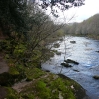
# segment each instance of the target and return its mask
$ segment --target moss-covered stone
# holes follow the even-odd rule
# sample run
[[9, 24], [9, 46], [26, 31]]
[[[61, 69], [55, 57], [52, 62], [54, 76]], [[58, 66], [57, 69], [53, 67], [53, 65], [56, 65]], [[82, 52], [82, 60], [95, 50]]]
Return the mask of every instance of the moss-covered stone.
[[[70, 86], [70, 90], [71, 88], [74, 95], [75, 93], [75, 98], [78, 99], [85, 99], [83, 98], [88, 99], [89, 99], [87, 95], [86, 96], [86, 91], [84, 90], [82, 86], [73, 80], [67, 77], [62, 74], [59, 74], [60, 77], [66, 80], [67, 85]], [[64, 97], [64, 99], [65, 99], [65, 98]], [[72, 98], [71, 97], [71, 99], [72, 99]]]
[[44, 76], [45, 72], [40, 70], [41, 69], [35, 68], [25, 68], [25, 72], [27, 80], [30, 80], [40, 78], [43, 74]]
[[23, 75], [19, 74], [11, 74], [7, 72], [3, 72], [5, 73], [0, 74], [0, 85], [3, 86], [12, 86], [14, 83], [19, 81], [23, 79], [24, 78]]
[[35, 99], [35, 96], [32, 94], [23, 94], [22, 96], [21, 94], [21, 99]]
[[26, 81], [32, 81], [33, 79], [34, 78], [30, 76], [28, 77], [27, 75]]
[[6, 72], [5, 72], [1, 74], [0, 75], [0, 85], [3, 86], [8, 86], [13, 84], [15, 79], [13, 79], [13, 76]]
[[49, 73], [45, 73], [45, 75], [44, 75], [39, 78], [33, 80], [32, 84], [29, 85], [24, 87], [22, 91], [21, 90], [21, 94], [26, 94], [26, 92], [28, 96], [28, 94], [32, 94], [34, 97], [38, 97], [38, 99], [59, 99], [60, 94], [61, 92], [61, 97], [63, 97], [63, 99], [83, 99], [86, 95], [85, 90], [78, 84], [74, 81], [67, 77], [63, 75], [60, 75], [56, 77], [56, 75]]
[[13, 66], [12, 65], [9, 69], [9, 73], [12, 75], [19, 75], [19, 71]]
[[6, 99], [19, 99], [19, 94], [14, 90], [10, 87], [6, 87], [7, 92]]

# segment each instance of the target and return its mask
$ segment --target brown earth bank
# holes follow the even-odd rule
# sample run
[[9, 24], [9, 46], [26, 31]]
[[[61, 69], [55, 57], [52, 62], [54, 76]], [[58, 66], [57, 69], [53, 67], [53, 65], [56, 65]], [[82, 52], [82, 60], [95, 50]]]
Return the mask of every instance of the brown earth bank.
[[9, 68], [5, 60], [4, 59], [4, 54], [0, 53], [0, 74], [6, 72], [8, 72]]
[[0, 87], [0, 99], [4, 99], [7, 94], [6, 89], [4, 87]]

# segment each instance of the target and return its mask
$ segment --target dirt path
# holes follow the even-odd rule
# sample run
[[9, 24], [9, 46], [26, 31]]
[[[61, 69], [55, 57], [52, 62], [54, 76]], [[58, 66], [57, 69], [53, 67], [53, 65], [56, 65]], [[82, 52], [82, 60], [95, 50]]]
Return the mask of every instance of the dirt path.
[[9, 68], [5, 60], [4, 59], [4, 55], [0, 53], [0, 74], [4, 72], [8, 72]]

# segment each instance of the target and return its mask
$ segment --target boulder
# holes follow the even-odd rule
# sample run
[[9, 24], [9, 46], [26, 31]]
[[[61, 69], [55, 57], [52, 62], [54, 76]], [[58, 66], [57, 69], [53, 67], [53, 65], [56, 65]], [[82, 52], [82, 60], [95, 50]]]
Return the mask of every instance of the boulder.
[[73, 60], [69, 59], [63, 61], [67, 63], [72, 63], [78, 65], [79, 63]]
[[99, 75], [94, 75], [93, 78], [95, 79], [99, 79]]
[[99, 53], [99, 51], [95, 51], [98, 53]]
[[72, 69], [74, 70], [73, 71], [78, 72], [80, 71], [76, 69]]
[[70, 43], [75, 44], [77, 42], [75, 41], [70, 41]]
[[62, 66], [67, 67], [73, 67], [67, 63], [61, 63]]

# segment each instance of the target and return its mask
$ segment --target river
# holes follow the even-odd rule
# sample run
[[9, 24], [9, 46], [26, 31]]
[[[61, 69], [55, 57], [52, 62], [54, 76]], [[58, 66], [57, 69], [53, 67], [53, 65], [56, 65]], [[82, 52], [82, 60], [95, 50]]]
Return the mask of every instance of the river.
[[[96, 51], [99, 51], [99, 41], [97, 40], [95, 40], [83, 37], [69, 37], [69, 36], [65, 38], [64, 41], [58, 41], [56, 42], [60, 44], [60, 47], [58, 48], [51, 48], [56, 50], [62, 53], [60, 54], [62, 55], [56, 55], [46, 62], [42, 64], [42, 69], [44, 70], [48, 70], [53, 73], [57, 73], [56, 74], [61, 72], [63, 74], [74, 80], [80, 84], [86, 91], [87, 95], [92, 99], [99, 99], [99, 80], [94, 79], [93, 76], [95, 75], [99, 75], [99, 53]], [[71, 59], [76, 61], [79, 62], [79, 65], [70, 64], [74, 67], [67, 68], [65, 67], [62, 67], [60, 64], [64, 61], [64, 57], [66, 59]], [[70, 41], [76, 41], [76, 43], [70, 43]]]

